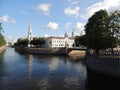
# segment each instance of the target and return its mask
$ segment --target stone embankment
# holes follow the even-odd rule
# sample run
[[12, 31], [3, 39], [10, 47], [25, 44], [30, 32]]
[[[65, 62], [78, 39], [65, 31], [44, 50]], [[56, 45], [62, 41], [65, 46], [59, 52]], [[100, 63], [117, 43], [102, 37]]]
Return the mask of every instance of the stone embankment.
[[49, 54], [56, 55], [68, 55], [73, 58], [76, 59], [80, 58], [83, 59], [85, 58], [85, 51], [81, 50], [69, 50], [65, 48], [34, 48], [24, 47], [26, 48], [20, 47], [16, 47], [14, 48], [18, 51], [21, 51], [33, 54], [46, 54], [51, 55]]
[[1, 46], [0, 49], [0, 53], [4, 51], [6, 48], [6, 46]]
[[86, 51], [84, 50], [72, 50], [68, 53], [68, 57], [69, 56], [76, 60], [79, 59], [85, 59], [85, 55]]
[[86, 60], [87, 65], [90, 70], [91, 68], [91, 70], [104, 75], [115, 78], [120, 80], [120, 51], [119, 50], [115, 51], [117, 50], [114, 50], [114, 54], [110, 51], [102, 51], [104, 52], [101, 51], [99, 56], [95, 57], [97, 56], [91, 55], [87, 55]]
[[66, 54], [66, 49], [64, 48], [37, 48], [23, 47], [15, 47], [16, 50], [19, 51], [25, 52], [33, 54]]

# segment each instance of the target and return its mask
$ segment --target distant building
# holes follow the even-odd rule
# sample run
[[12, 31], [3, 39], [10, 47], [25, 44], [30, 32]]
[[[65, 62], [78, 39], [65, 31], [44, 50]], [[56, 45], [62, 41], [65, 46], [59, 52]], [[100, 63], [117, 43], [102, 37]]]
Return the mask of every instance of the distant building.
[[66, 46], [71, 48], [72, 47], [73, 47], [74, 42], [74, 38], [72, 37], [68, 37], [67, 33], [65, 33], [63, 37], [57, 36], [52, 36], [44, 38], [45, 42], [45, 47], [58, 48], [62, 47], [66, 47]]
[[[74, 43], [75, 39], [75, 31], [73, 30], [70, 38], [69, 36], [68, 36], [66, 32], [65, 33], [63, 37], [61, 36], [62, 37], [58, 36], [54, 36], [44, 37], [45, 43], [46, 44], [42, 47], [58, 48], [63, 47], [71, 47], [69, 48], [73, 47], [73, 45], [75, 42]], [[33, 41], [32, 30], [31, 20], [28, 27], [28, 33], [27, 38], [29, 41], [29, 43], [32, 39]], [[28, 48], [30, 45], [31, 44], [28, 44]]]

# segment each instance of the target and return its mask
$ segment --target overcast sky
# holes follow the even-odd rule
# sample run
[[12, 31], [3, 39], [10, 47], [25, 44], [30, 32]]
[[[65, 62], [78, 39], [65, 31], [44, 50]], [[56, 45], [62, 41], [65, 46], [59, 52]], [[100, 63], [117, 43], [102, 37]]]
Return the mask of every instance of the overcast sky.
[[43, 36], [58, 35], [64, 35], [65, 32], [70, 35], [73, 29], [75, 29], [76, 33], [76, 34], [80, 35], [81, 31], [85, 30], [84, 29], [84, 26], [86, 23], [89, 17], [97, 11], [101, 9], [105, 9], [109, 12], [113, 10], [119, 9], [120, 11], [120, 0], [0, 0], [0, 22], [2, 22], [4, 31], [3, 35], [9, 40], [12, 41], [10, 40], [16, 39], [20, 37], [26, 37], [27, 35], [28, 27], [30, 19], [31, 19], [33, 35], [39, 37]]

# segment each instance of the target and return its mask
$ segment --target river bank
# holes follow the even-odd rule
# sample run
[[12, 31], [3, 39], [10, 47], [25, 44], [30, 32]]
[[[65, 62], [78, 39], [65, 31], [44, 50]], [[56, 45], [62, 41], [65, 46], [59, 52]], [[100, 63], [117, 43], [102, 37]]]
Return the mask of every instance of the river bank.
[[64, 48], [37, 48], [23, 47], [15, 47], [15, 50], [29, 53], [34, 54], [62, 54], [63, 55], [67, 54], [66, 49]]
[[86, 61], [87, 67], [91, 70], [95, 72], [103, 75], [106, 76], [114, 78], [120, 80], [120, 58], [103, 58], [91, 56], [87, 56], [87, 60]]
[[0, 49], [0, 53], [4, 51], [6, 48], [6, 46], [1, 46]]
[[83, 50], [73, 50], [69, 49], [71, 50], [64, 48], [37, 48], [23, 47], [25, 48], [21, 47], [15, 47], [16, 52], [17, 51], [29, 53], [33, 54], [37, 54], [48, 55], [67, 55], [75, 59], [84, 59], [85, 57], [85, 52], [87, 51]]

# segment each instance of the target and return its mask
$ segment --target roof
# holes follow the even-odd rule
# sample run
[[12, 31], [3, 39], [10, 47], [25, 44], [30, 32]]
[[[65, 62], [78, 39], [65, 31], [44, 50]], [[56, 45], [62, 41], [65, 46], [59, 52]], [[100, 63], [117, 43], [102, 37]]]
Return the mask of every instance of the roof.
[[[49, 37], [45, 37], [45, 39], [64, 39], [66, 37], [55, 36], [51, 36]], [[68, 37], [69, 39], [73, 39], [74, 38]]]

